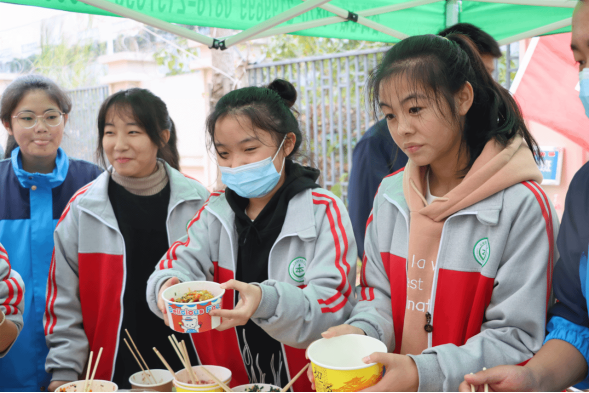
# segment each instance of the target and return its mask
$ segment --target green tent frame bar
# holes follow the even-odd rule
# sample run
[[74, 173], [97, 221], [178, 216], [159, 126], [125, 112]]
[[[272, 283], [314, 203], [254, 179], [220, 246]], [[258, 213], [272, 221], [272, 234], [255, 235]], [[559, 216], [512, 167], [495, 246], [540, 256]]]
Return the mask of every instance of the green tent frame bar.
[[[107, 12], [131, 19], [203, 44], [215, 49], [223, 50], [247, 41], [271, 36], [279, 34], [284, 34], [351, 21], [400, 40], [407, 38], [407, 34], [370, 19], [368, 17], [399, 11], [434, 3], [445, 2], [445, 25], [450, 26], [457, 23], [460, 19], [462, 4], [461, 0], [410, 0], [405, 2], [354, 12], [329, 4], [330, 0], [303, 0], [295, 6], [234, 35], [222, 38], [213, 38], [126, 7], [107, 0], [80, 0], [81, 2]], [[570, 26], [572, 18], [568, 17], [564, 19], [531, 29], [509, 37], [499, 40], [499, 45], [504, 45], [527, 38], [550, 33]], [[472, 2], [501, 4], [510, 5], [567, 8], [574, 8], [578, 0], [468, 0]], [[283, 26], [278, 26], [316, 8], [320, 8], [332, 14], [332, 16], [316, 19], [310, 21], [287, 24]]]

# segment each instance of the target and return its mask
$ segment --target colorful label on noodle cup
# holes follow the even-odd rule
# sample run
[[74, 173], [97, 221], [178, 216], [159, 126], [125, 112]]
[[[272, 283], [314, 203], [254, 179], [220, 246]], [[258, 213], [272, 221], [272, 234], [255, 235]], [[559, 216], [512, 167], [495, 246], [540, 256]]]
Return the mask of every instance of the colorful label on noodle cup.
[[222, 299], [219, 298], [205, 303], [206, 304], [193, 304], [187, 303], [180, 306], [176, 304], [168, 304], [168, 313], [171, 324], [176, 331], [187, 333], [196, 333], [208, 331], [219, 325], [219, 321], [213, 327], [213, 319], [219, 320], [219, 317], [213, 318], [208, 314], [213, 310], [222, 308]]

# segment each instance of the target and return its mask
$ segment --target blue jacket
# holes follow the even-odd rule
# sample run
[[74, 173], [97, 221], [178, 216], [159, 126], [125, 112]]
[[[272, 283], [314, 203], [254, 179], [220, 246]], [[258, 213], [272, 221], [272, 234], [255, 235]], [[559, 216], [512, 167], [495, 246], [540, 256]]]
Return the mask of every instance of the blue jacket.
[[407, 162], [407, 157], [403, 151], [397, 147], [390, 134], [385, 120], [381, 120], [367, 130], [353, 150], [352, 165], [348, 189], [348, 205], [350, 218], [352, 222], [353, 229], [358, 248], [358, 257], [363, 258], [366, 224], [372, 208], [375, 195], [381, 182], [384, 177], [404, 167]]
[[77, 190], [97, 177], [101, 172], [100, 167], [87, 162], [68, 158], [62, 148], [58, 149], [55, 169], [51, 174], [28, 173], [23, 170], [20, 152], [19, 147], [12, 152], [11, 159], [0, 160], [0, 241], [5, 247], [10, 258], [12, 267], [20, 273], [26, 286], [25, 299], [24, 326], [18, 339], [8, 354], [0, 360], [0, 391], [46, 391], [52, 375], [45, 373], [45, 362], [48, 351], [46, 346], [43, 325], [46, 289], [53, 247], [53, 233], [58, 220], [67, 203]]
[[[566, 341], [577, 348], [589, 365], [589, 319], [588, 310], [589, 280], [587, 263], [589, 250], [589, 163], [583, 166], [574, 177], [570, 184], [566, 199], [564, 212], [557, 241], [560, 257], [555, 267], [553, 281], [553, 289], [557, 302], [549, 311], [549, 321], [547, 327], [548, 334], [545, 340], [558, 339]], [[589, 374], [584, 381], [575, 386], [581, 389], [589, 389]]]

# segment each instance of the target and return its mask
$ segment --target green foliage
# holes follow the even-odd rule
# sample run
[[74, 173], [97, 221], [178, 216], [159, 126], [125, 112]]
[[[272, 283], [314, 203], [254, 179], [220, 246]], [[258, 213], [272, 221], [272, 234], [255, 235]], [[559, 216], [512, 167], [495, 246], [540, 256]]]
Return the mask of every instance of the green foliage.
[[[154, 58], [159, 66], [166, 66], [168, 70], [166, 76], [178, 75], [190, 72], [189, 66], [190, 58], [191, 56], [184, 52], [170, 45], [162, 45], [154, 54]], [[200, 56], [200, 52], [199, 48], [188, 48], [188, 44], [186, 39], [176, 39], [175, 43], [186, 51], [197, 57]]]
[[357, 50], [380, 48], [387, 45], [379, 42], [348, 40], [350, 39], [338, 39], [318, 37], [298, 36], [281, 34], [270, 38], [267, 55], [268, 61], [277, 61], [292, 58], [297, 58], [322, 55], [333, 53], [339, 53], [348, 51]]
[[99, 84], [99, 80], [100, 74], [95, 67], [91, 67], [92, 63], [96, 63], [96, 58], [105, 52], [105, 44], [93, 43], [89, 44], [69, 45], [63, 42], [57, 45], [51, 44], [43, 44], [41, 47], [41, 54], [31, 57], [31, 65], [30, 72], [46, 75], [54, 80], [61, 86], [66, 89], [71, 89]]
[[338, 182], [333, 185], [330, 190], [331, 192], [339, 198], [342, 199], [342, 195], [343, 183], [346, 182], [346, 181], [348, 177], [348, 173], [343, 173], [340, 177]]

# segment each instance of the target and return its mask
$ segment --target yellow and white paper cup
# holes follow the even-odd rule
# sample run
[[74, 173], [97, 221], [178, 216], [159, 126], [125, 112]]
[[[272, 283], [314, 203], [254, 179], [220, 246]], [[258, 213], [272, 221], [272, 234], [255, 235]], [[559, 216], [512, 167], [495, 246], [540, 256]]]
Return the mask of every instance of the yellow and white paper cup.
[[375, 352], [387, 352], [386, 345], [380, 341], [364, 335], [349, 334], [328, 339], [321, 339], [312, 343], [308, 349], [308, 356], [311, 361], [316, 391], [321, 392], [355, 392], [372, 386], [379, 382], [383, 374], [383, 366], [378, 363], [365, 364], [361, 359]]

